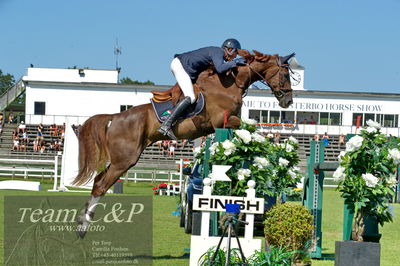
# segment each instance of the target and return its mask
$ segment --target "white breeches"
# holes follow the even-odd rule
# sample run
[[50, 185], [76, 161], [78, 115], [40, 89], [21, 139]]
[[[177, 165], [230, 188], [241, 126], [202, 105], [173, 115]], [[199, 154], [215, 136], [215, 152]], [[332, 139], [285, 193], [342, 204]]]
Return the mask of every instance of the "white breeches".
[[194, 90], [191, 78], [189, 76], [184, 69], [179, 59], [178, 58], [174, 58], [171, 63], [171, 70], [175, 77], [185, 97], [190, 97], [191, 101], [191, 103], [194, 103], [196, 99], [195, 98]]

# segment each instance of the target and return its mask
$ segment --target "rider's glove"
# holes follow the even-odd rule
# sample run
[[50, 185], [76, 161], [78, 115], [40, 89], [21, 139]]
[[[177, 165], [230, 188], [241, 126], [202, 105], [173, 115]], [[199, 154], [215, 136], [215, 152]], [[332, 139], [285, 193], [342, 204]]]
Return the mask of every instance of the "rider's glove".
[[236, 58], [232, 60], [236, 63], [236, 66], [242, 66], [246, 65], [246, 61], [245, 59], [240, 57], [241, 58]]

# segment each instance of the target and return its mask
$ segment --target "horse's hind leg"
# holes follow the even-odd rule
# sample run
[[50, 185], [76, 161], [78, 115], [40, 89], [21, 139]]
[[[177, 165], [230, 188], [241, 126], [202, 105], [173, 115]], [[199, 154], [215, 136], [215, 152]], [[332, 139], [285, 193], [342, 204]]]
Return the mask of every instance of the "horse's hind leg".
[[77, 221], [78, 223], [77, 234], [82, 238], [84, 238], [95, 212], [96, 207], [101, 198], [107, 191], [118, 179], [123, 173], [129, 169], [130, 165], [118, 164], [119, 165], [110, 164], [107, 168], [96, 176], [94, 182], [91, 199], [86, 203], [86, 207], [83, 211], [82, 215], [78, 217]]

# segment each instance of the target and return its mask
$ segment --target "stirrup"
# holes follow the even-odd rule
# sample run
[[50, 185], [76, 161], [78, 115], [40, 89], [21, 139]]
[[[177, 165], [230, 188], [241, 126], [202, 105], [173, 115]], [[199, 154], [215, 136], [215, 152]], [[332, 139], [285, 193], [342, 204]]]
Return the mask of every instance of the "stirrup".
[[178, 139], [174, 134], [172, 128], [166, 130], [166, 128], [165, 130], [162, 126], [158, 128], [158, 132], [159, 132], [165, 136], [167, 136], [174, 140], [178, 140]]

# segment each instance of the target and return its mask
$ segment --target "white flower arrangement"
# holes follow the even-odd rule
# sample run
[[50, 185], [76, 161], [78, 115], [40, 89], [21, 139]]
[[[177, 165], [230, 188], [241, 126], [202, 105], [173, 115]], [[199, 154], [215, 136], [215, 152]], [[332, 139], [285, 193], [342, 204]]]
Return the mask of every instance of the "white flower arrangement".
[[280, 157], [278, 161], [279, 161], [279, 165], [284, 167], [288, 166], [289, 162], [289, 161], [281, 157]]
[[364, 139], [364, 138], [358, 135], [357, 135], [353, 137], [346, 143], [346, 152], [351, 152], [356, 150], [360, 148]]
[[377, 122], [374, 121], [370, 119], [367, 121], [366, 120], [366, 124], [370, 127], [372, 127], [376, 129], [380, 129], [381, 127], [381, 125]]
[[370, 187], [375, 187], [378, 183], [379, 179], [373, 175], [369, 173], [365, 173], [367, 174], [362, 174], [362, 177], [365, 181], [367, 186]]
[[262, 143], [265, 141], [265, 137], [255, 132], [256, 133], [252, 133], [251, 135], [252, 141]]
[[269, 165], [269, 162], [267, 158], [260, 157], [256, 157], [255, 156], [253, 165], [259, 168], [260, 169], [261, 169]]
[[245, 177], [250, 177], [251, 175], [251, 171], [249, 169], [245, 169], [241, 168], [242, 169], [239, 169], [237, 173], [238, 177], [238, 180], [243, 180], [247, 178]]
[[343, 168], [345, 167], [339, 166], [333, 174], [334, 181], [337, 182], [338, 182], [344, 179], [345, 177], [345, 170], [347, 169]]
[[250, 143], [251, 139], [252, 141], [251, 133], [247, 130], [241, 129], [239, 130], [235, 130], [235, 135], [236, 135], [246, 144]]
[[395, 148], [388, 150], [389, 154], [388, 153], [388, 158], [393, 160], [395, 164], [400, 164], [400, 153], [399, 149]]
[[228, 156], [229, 155], [230, 155], [235, 152], [236, 148], [236, 145], [231, 141], [227, 139], [223, 143], [222, 141], [222, 146], [224, 149], [224, 154]]
[[257, 124], [257, 121], [253, 119], [242, 119], [242, 122], [248, 125], [249, 125], [253, 126]]

